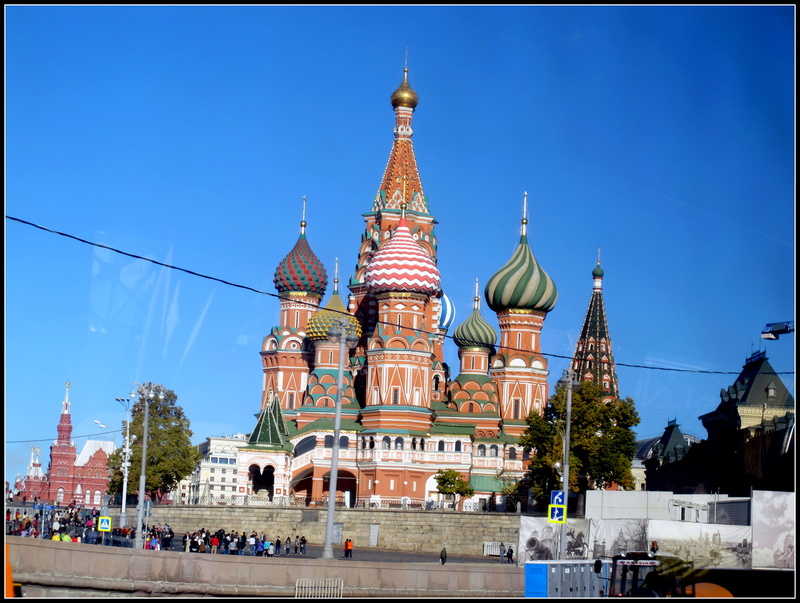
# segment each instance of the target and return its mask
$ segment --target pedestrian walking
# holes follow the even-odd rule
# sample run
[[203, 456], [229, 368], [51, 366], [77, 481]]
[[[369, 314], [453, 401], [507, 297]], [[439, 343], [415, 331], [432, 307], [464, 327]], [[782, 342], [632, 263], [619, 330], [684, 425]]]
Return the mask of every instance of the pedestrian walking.
[[513, 549], [511, 545], [509, 545], [506, 554], [507, 561], [509, 564], [513, 563]]
[[446, 546], [443, 546], [443, 547], [440, 553], [440, 564], [444, 565], [445, 564], [447, 559], [447, 555]]
[[501, 542], [499, 547], [500, 559], [501, 562], [505, 562], [506, 548], [503, 542]]
[[306, 555], [306, 548], [307, 540], [305, 536], [303, 534], [300, 539], [300, 551], [302, 555]]

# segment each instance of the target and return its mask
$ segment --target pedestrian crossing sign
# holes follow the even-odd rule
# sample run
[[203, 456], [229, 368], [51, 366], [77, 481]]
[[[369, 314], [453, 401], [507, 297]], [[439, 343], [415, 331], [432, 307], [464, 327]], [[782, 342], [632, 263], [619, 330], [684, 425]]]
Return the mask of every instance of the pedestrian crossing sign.
[[566, 505], [548, 505], [548, 522], [553, 523], [566, 523], [566, 516], [567, 512]]
[[98, 518], [98, 531], [105, 532], [111, 531], [112, 520], [111, 517], [104, 517], [102, 516]]

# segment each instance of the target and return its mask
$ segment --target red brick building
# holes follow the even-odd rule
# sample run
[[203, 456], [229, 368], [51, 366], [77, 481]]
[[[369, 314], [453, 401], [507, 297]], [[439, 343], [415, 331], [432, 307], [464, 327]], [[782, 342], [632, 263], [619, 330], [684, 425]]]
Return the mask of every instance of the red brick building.
[[71, 408], [69, 397], [70, 382], [67, 382], [65, 395], [57, 428], [57, 438], [50, 447], [50, 462], [47, 472], [43, 471], [39, 458], [40, 450], [32, 448], [31, 459], [25, 476], [22, 481], [19, 495], [29, 501], [36, 499], [48, 504], [68, 504], [73, 503], [88, 508], [100, 508], [102, 504], [102, 496], [106, 493], [109, 483], [107, 464], [108, 458], [115, 448], [114, 441], [87, 440], [79, 456], [72, 435]]

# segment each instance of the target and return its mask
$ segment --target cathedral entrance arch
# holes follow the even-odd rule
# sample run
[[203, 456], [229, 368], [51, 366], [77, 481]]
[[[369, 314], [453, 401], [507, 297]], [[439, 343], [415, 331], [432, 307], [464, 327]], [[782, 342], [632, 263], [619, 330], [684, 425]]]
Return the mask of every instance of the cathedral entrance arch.
[[274, 476], [275, 468], [271, 466], [265, 467], [263, 471], [258, 465], [254, 464], [249, 467], [249, 476], [252, 486], [252, 490], [254, 494], [262, 493], [262, 495], [266, 493], [272, 502], [274, 493], [274, 486], [275, 478]]
[[[356, 504], [357, 488], [358, 481], [356, 477], [352, 472], [339, 470], [337, 478], [337, 496], [342, 498], [345, 506], [353, 508]], [[330, 489], [330, 471], [324, 475], [323, 490], [323, 494], [328, 494]]]

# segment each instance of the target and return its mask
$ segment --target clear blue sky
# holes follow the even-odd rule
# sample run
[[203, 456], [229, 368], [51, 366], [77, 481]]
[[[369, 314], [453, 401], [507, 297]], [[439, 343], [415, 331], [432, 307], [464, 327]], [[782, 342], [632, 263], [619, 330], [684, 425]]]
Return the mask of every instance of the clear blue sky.
[[[302, 196], [307, 196], [308, 240], [331, 274], [338, 256], [344, 280], [356, 264], [364, 213], [370, 210], [394, 138], [390, 94], [400, 84], [407, 48], [410, 82], [420, 99], [414, 118], [414, 143], [425, 193], [436, 217], [443, 288], [456, 305], [458, 325], [471, 311], [475, 277], [482, 284], [509, 259], [518, 240], [524, 190], [529, 193], [529, 236], [534, 254], [559, 287], [559, 300], [545, 322], [541, 348], [550, 356], [551, 388], [568, 364], [590, 299], [593, 269], [601, 247], [606, 307], [617, 363], [622, 395], [634, 399], [642, 418], [638, 437], [657, 437], [672, 418], [697, 437], [707, 437], [697, 417], [717, 408], [720, 390], [732, 383], [749, 354], [762, 348], [794, 395], [795, 335], [764, 343], [759, 336], [766, 323], [795, 319], [794, 7], [312, 7], [6, 6], [6, 215], [118, 249], [273, 294], [273, 271], [298, 238]], [[67, 381], [71, 381], [74, 436], [79, 449], [97, 429], [94, 419], [118, 430], [125, 414], [115, 398], [127, 395], [134, 382], [154, 381], [176, 391], [199, 443], [207, 436], [251, 431], [261, 396], [260, 344], [278, 318], [278, 300], [100, 249], [5, 219], [5, 479], [25, 471], [33, 444], [47, 465]], [[457, 368], [456, 347], [449, 341], [448, 363]], [[496, 327], [496, 317], [484, 306], [483, 316]]]

